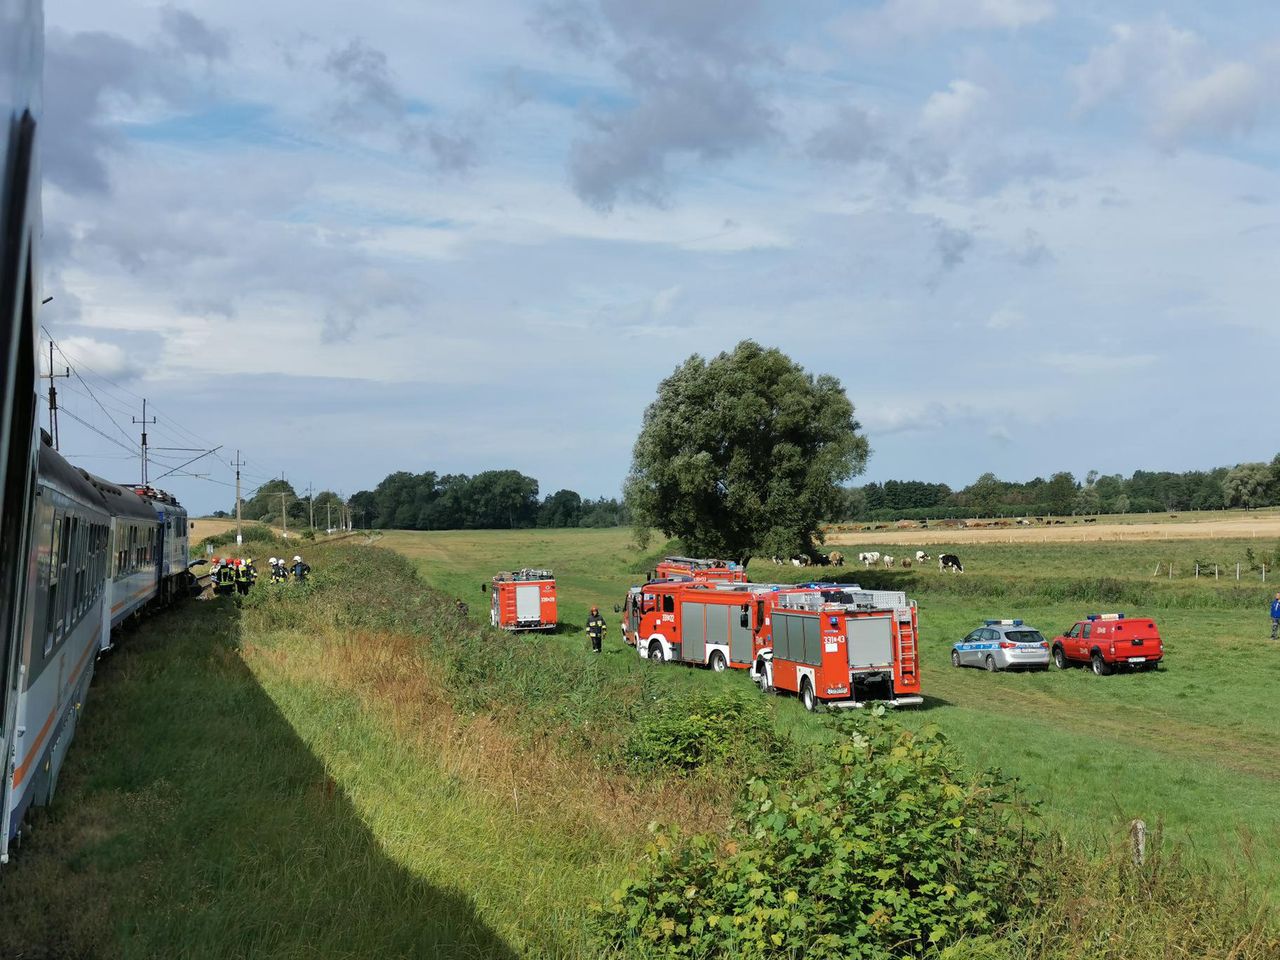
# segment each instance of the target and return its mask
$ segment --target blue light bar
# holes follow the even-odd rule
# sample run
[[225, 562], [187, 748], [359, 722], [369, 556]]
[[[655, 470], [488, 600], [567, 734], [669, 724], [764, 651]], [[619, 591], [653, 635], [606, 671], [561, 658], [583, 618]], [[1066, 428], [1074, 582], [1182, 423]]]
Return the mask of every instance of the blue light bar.
[[989, 619], [985, 621], [985, 626], [995, 626], [999, 625], [1010, 626], [1022, 626], [1025, 622], [1021, 619]]

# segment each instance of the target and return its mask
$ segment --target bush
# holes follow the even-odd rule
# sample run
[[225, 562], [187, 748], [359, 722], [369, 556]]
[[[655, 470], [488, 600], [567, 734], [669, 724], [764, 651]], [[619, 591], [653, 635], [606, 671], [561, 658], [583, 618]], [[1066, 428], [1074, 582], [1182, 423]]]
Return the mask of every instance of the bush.
[[753, 769], [763, 769], [768, 758], [787, 756], [769, 713], [758, 697], [750, 698], [737, 694], [708, 695], [701, 693], [667, 698], [652, 712], [639, 717], [625, 746], [626, 763], [633, 769], [644, 771], [659, 770], [692, 771], [713, 764], [726, 764]]
[[602, 950], [657, 957], [806, 958], [810, 960], [875, 960], [931, 954], [966, 937], [992, 934], [1033, 899], [1038, 882], [1035, 860], [1038, 817], [1009, 783], [993, 773], [970, 774], [936, 726], [913, 733], [884, 720], [882, 707], [866, 717], [833, 719], [843, 736], [813, 774], [793, 783], [750, 781], [727, 837], [700, 835], [687, 840], [659, 831], [648, 850], [642, 872], [615, 891], [610, 902], [596, 907], [593, 926]]

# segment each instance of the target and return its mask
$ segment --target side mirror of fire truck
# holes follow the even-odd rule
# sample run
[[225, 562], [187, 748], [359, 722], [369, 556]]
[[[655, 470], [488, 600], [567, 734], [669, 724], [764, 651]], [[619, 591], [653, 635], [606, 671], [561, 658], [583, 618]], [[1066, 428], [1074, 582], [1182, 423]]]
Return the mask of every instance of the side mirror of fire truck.
[[740, 613], [740, 627], [745, 628], [749, 628], [749, 614], [747, 606], [743, 606]]

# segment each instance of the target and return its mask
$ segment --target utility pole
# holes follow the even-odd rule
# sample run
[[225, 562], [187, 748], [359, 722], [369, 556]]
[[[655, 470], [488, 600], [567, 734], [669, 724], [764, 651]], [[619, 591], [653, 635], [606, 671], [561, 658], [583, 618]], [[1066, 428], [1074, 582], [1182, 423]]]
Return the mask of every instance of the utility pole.
[[308, 487], [309, 526], [313, 531], [315, 526], [314, 521], [314, 499], [312, 491], [312, 483], [308, 482]]
[[279, 494], [281, 498], [282, 510], [282, 539], [287, 539], [287, 510], [286, 503], [287, 491], [280, 491]]
[[70, 378], [70, 370], [67, 366], [63, 374], [55, 374], [54, 369], [54, 342], [51, 338], [49, 345], [49, 373], [40, 375], [41, 379], [48, 378], [50, 382], [48, 398], [49, 412], [50, 436], [55, 450], [59, 449], [59, 439], [57, 413], [57, 397], [55, 383], [56, 378]]
[[326, 501], [326, 533], [332, 531], [331, 513], [332, 500]]
[[245, 464], [240, 458], [240, 450], [236, 451], [236, 459], [232, 464], [236, 470], [235, 480], [236, 514], [236, 541], [237, 545], [243, 544], [242, 535], [242, 513], [241, 490], [241, 475], [240, 468]]
[[146, 414], [147, 399], [143, 398], [142, 419], [132, 418], [133, 424], [142, 426], [141, 439], [141, 472], [142, 486], [146, 488], [148, 481], [147, 445], [148, 446], [146, 426], [157, 424], [154, 416], [148, 421]]

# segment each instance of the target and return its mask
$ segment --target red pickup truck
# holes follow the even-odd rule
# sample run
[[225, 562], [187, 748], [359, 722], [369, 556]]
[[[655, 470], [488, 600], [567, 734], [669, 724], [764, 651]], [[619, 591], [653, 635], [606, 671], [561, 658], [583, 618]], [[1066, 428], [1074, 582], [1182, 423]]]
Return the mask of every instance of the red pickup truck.
[[1164, 655], [1162, 640], [1154, 621], [1148, 618], [1131, 618], [1119, 614], [1094, 614], [1077, 623], [1066, 633], [1054, 638], [1051, 649], [1053, 663], [1062, 670], [1072, 663], [1089, 663], [1095, 675], [1104, 676], [1119, 668], [1154, 671]]

